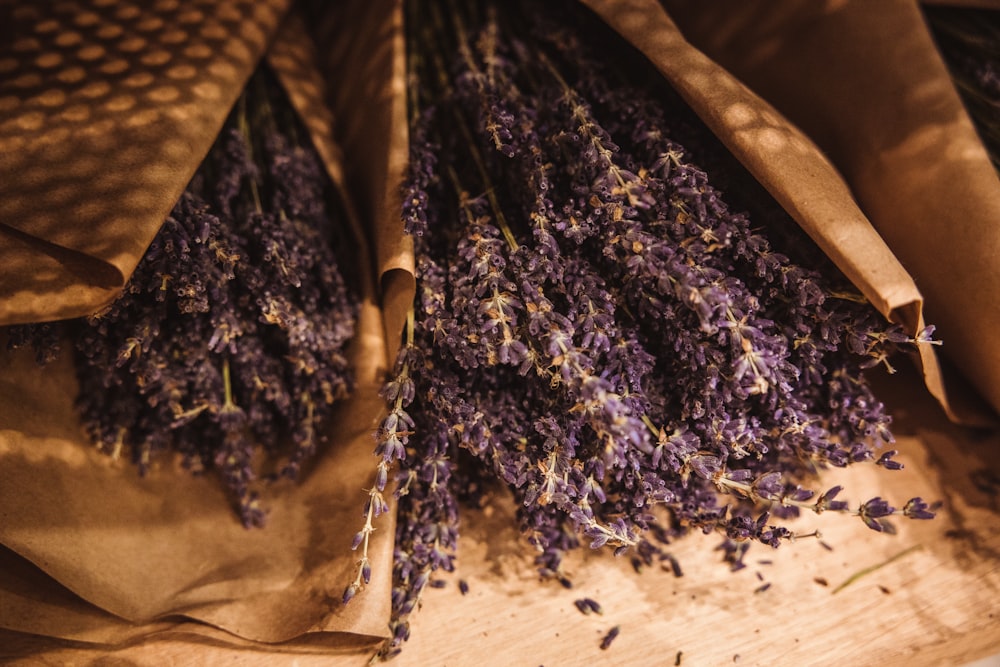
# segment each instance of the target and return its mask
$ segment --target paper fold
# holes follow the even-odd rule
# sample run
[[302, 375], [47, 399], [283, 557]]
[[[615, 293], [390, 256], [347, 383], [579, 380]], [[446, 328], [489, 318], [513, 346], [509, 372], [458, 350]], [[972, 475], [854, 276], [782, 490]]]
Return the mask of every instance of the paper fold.
[[[362, 218], [370, 222], [369, 234], [372, 241], [386, 327], [386, 340], [392, 358], [399, 346], [403, 326], [415, 292], [413, 247], [410, 238], [403, 234], [400, 193], [409, 153], [403, 0], [372, 0], [365, 2], [348, 2], [329, 7], [318, 18], [312, 30], [317, 42], [325, 45], [325, 74], [341, 84], [333, 93], [332, 107], [339, 110], [336, 138], [352, 158], [352, 169], [347, 175], [348, 187], [355, 196]], [[336, 40], [330, 37], [338, 26], [351, 25], [351, 30], [341, 32]]]

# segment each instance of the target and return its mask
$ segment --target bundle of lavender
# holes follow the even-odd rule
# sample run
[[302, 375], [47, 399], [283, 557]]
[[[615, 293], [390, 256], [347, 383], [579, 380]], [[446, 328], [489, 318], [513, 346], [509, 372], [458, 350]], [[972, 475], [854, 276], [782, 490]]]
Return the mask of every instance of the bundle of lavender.
[[[417, 292], [392, 377], [383, 389], [389, 410], [377, 433], [377, 472], [355, 547], [361, 553], [358, 575], [344, 593], [347, 602], [371, 579], [366, 545], [393, 478], [398, 504], [390, 656], [409, 635], [408, 619], [435, 569], [453, 569], [461, 498], [475, 501], [499, 485], [510, 490], [518, 504], [520, 527], [534, 549], [541, 574], [563, 579], [563, 555], [583, 544], [633, 552], [645, 560], [666, 556], [659, 545], [692, 530], [717, 531], [733, 546], [755, 541], [774, 546], [795, 536], [773, 520], [805, 510], [855, 515], [875, 531], [891, 530], [890, 515], [922, 519], [934, 516], [919, 497], [898, 507], [879, 497], [852, 504], [839, 498], [840, 486], [814, 491], [803, 486], [817, 469], [871, 461], [892, 471], [894, 450], [874, 450], [891, 439], [888, 416], [861, 371], [885, 364], [897, 346], [913, 343], [858, 296], [739, 167], [709, 132], [626, 45], [574, 2], [452, 2], [445, 14], [438, 2], [409, 2], [410, 170], [403, 197], [403, 218], [416, 250]], [[736, 203], [756, 208], [754, 221], [723, 197], [722, 182]]]
[[957, 7], [922, 7], [933, 36], [949, 69], [964, 104], [996, 168], [1000, 171], [1000, 10]]
[[343, 214], [333, 188], [297, 116], [274, 77], [263, 65], [249, 82], [212, 149], [140, 261], [120, 297], [102, 311], [83, 319], [10, 327], [7, 346], [33, 345], [41, 365], [56, 358], [62, 341], [71, 339], [79, 387], [78, 408], [85, 429], [100, 449], [115, 457], [127, 454], [144, 474], [158, 452], [178, 452], [192, 471], [215, 470], [231, 494], [246, 527], [260, 525], [266, 517], [255, 486], [261, 479], [294, 478], [323, 440], [322, 427], [336, 401], [349, 395], [353, 378], [344, 352], [354, 330], [359, 301], [342, 260]]

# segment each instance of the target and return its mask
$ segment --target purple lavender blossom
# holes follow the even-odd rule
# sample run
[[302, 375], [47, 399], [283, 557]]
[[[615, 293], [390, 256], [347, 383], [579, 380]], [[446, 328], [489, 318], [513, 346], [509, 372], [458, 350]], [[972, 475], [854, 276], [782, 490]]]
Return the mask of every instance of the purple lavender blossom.
[[[542, 574], [564, 582], [563, 555], [582, 545], [634, 551], [639, 564], [670, 558], [660, 546], [693, 529], [723, 534], [733, 567], [740, 567], [749, 542], [778, 546], [794, 534], [773, 522], [802, 509], [855, 514], [877, 531], [891, 514], [917, 518], [929, 509], [916, 498], [906, 512], [875, 498], [853, 511], [834, 488], [819, 496], [802, 484], [816, 468], [874, 461], [893, 469], [892, 451], [877, 457], [878, 441], [891, 442], [888, 414], [864, 381], [862, 369], [885, 364], [890, 352], [910, 340], [854, 296], [845, 280], [821, 262], [791, 260], [809, 243], [773, 202], [741, 213], [714, 183], [734, 183], [737, 203], [755, 203], [748, 177], [673, 91], [645, 76], [649, 67], [573, 3], [454, 3], [447, 17], [435, 3], [417, 3], [410, 18], [411, 174], [403, 188], [403, 216], [417, 255], [417, 293], [404, 347], [386, 390], [389, 413], [377, 435], [376, 490], [380, 493], [393, 463], [399, 501], [393, 588], [393, 653], [409, 634], [408, 620], [434, 570], [453, 568], [458, 525], [457, 500], [501, 484], [518, 502], [520, 524]], [[768, 229], [761, 230], [750, 221], [760, 211]], [[594, 55], [588, 44], [614, 45]]]

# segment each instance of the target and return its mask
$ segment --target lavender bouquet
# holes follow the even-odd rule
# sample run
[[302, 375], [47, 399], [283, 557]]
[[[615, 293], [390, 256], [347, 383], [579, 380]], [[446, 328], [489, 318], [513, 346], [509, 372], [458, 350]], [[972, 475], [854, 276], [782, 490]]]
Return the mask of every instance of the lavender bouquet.
[[334, 403], [352, 390], [352, 374], [344, 353], [357, 317], [358, 295], [347, 279], [351, 268], [343, 263], [342, 213], [332, 187], [293, 109], [271, 73], [262, 66], [251, 79], [212, 149], [144, 255], [119, 298], [102, 311], [84, 319], [10, 327], [7, 346], [33, 345], [40, 363], [53, 360], [63, 340], [71, 340], [80, 390], [77, 404], [83, 425], [98, 447], [114, 457], [126, 455], [145, 473], [157, 453], [175, 451], [192, 471], [215, 470], [231, 494], [245, 526], [261, 525], [265, 515], [255, 486], [261, 478], [295, 477], [323, 441], [322, 428]]
[[[812, 491], [802, 485], [820, 468], [871, 461], [891, 471], [901, 467], [880, 444], [892, 442], [890, 418], [865, 381], [863, 369], [888, 364], [892, 352], [915, 341], [887, 322], [856, 293], [638, 56], [574, 3], [453, 3], [411, 2], [409, 18], [410, 173], [403, 191], [403, 218], [416, 250], [417, 294], [392, 375], [383, 390], [389, 410], [377, 433], [377, 471], [354, 546], [360, 553], [358, 573], [343, 595], [348, 602], [372, 577], [366, 548], [392, 479], [398, 501], [391, 640], [383, 655], [393, 655], [409, 635], [408, 619], [435, 570], [453, 569], [461, 500], [478, 501], [488, 489], [507, 487], [518, 503], [520, 527], [534, 549], [541, 574], [565, 580], [563, 555], [583, 544], [633, 552], [641, 559], [668, 558], [660, 546], [691, 530], [720, 533], [736, 559], [750, 541], [776, 546], [795, 535], [773, 520], [805, 510], [855, 515], [875, 531], [892, 530], [888, 516], [928, 519], [934, 515], [919, 497], [897, 507], [878, 497], [854, 504], [839, 498], [840, 487]], [[599, 58], [588, 45], [602, 45]]]

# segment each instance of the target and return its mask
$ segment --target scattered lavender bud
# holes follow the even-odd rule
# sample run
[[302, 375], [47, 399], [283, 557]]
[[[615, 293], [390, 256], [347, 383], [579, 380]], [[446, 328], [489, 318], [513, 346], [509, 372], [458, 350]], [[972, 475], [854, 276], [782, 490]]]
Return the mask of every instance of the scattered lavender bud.
[[902, 512], [904, 516], [914, 519], [933, 519], [935, 515], [929, 508], [928, 504], [918, 497], [909, 500], [904, 506]]
[[574, 601], [575, 606], [585, 615], [590, 613], [603, 614], [603, 609], [599, 603], [590, 598], [582, 598]]
[[876, 464], [890, 470], [898, 470], [903, 469], [904, 466], [891, 458], [898, 453], [896, 450], [890, 450], [882, 455], [876, 462]]
[[620, 626], [616, 626], [612, 627], [602, 639], [600, 646], [601, 649], [604, 650], [608, 649], [620, 633]]
[[723, 551], [723, 560], [730, 565], [731, 571], [735, 572], [744, 569], [746, 566], [744, 559], [750, 544], [746, 541], [738, 542], [731, 539], [727, 539], [716, 548]]
[[679, 562], [675, 557], [669, 554], [665, 554], [664, 557], [670, 564], [670, 569], [675, 577], [679, 578], [683, 576], [683, 572]]

